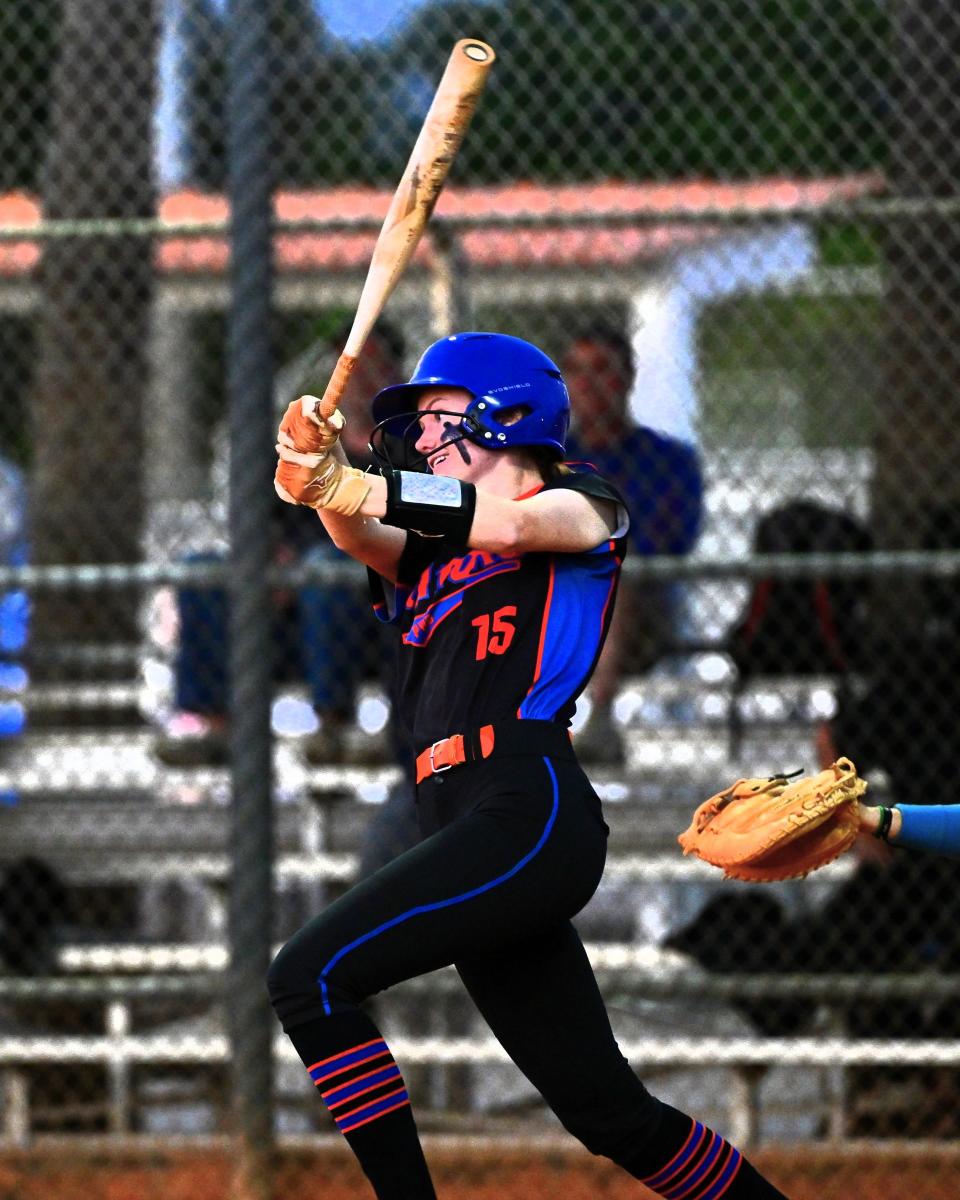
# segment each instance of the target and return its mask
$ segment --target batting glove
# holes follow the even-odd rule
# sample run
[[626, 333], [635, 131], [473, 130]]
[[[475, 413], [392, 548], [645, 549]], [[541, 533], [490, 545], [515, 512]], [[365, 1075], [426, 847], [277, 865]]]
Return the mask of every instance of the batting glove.
[[343, 464], [336, 459], [323, 456], [317, 465], [306, 465], [298, 461], [306, 456], [278, 445], [280, 460], [275, 475], [275, 489], [280, 498], [289, 503], [307, 506], [347, 516], [354, 515], [360, 508], [371, 489], [371, 481], [363, 471]]
[[305, 457], [315, 456], [312, 464], [300, 464], [318, 466], [337, 442], [345, 424], [345, 419], [340, 411], [336, 409], [325, 421], [317, 412], [320, 401], [317, 397], [306, 395], [290, 403], [279, 426], [278, 441], [280, 445]]

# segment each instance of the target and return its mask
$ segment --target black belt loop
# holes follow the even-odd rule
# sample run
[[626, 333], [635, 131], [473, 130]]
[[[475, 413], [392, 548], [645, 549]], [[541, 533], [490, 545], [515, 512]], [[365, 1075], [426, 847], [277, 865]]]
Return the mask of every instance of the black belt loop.
[[475, 729], [470, 731], [465, 735], [464, 742], [467, 762], [473, 762], [482, 759], [479, 729]]

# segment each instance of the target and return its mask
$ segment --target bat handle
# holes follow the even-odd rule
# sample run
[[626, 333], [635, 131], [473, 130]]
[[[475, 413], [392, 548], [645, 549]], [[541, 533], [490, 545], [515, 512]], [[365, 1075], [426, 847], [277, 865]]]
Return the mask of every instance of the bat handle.
[[328, 419], [339, 406], [348, 382], [358, 358], [344, 352], [339, 357], [334, 370], [323, 394], [318, 409], [319, 416], [324, 420]]

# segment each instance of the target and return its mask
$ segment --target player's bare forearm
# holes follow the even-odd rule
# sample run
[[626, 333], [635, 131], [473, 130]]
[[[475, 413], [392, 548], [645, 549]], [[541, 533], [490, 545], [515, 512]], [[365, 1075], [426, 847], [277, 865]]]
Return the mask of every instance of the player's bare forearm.
[[[386, 508], [386, 492], [384, 479], [373, 475], [369, 477], [371, 491], [358, 513], [347, 516], [322, 508], [317, 508], [317, 514], [335, 545], [340, 549], [386, 578], [395, 581], [400, 558], [406, 538], [404, 531], [386, 526], [374, 518], [384, 515]], [[349, 460], [339, 443], [332, 451], [332, 456], [344, 466], [349, 466]]]
[[[499, 520], [512, 525], [511, 535], [516, 553], [545, 552], [580, 553], [594, 548], [612, 536], [618, 523], [615, 504], [571, 491], [544, 491], [523, 501], [504, 501], [495, 496], [489, 498], [497, 504], [484, 507], [483, 524], [479, 525], [475, 519], [471, 539], [487, 536], [489, 519], [489, 534], [494, 537], [494, 527]], [[478, 515], [481, 510], [478, 496]]]

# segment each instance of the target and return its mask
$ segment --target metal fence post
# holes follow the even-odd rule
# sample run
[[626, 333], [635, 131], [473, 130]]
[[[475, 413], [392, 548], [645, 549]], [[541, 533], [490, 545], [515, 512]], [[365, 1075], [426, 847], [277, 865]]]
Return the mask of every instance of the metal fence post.
[[469, 265], [459, 234], [444, 222], [436, 221], [431, 230], [432, 248], [434, 261], [430, 290], [430, 300], [432, 331], [434, 337], [438, 338], [472, 326], [472, 309], [468, 284]]
[[229, 87], [227, 112], [228, 182], [231, 217], [231, 302], [228, 330], [228, 388], [230, 416], [231, 661], [232, 873], [230, 895], [231, 987], [226, 1001], [231, 1035], [234, 1126], [238, 1141], [233, 1192], [237, 1200], [268, 1200], [274, 1132], [272, 1047], [274, 1019], [268, 1003], [264, 978], [271, 947], [273, 837], [270, 718], [271, 692], [270, 519], [272, 503], [272, 373], [270, 335], [272, 274], [271, 251], [271, 188], [268, 140], [269, 75], [268, 6], [257, 0], [231, 0], [228, 12]]

